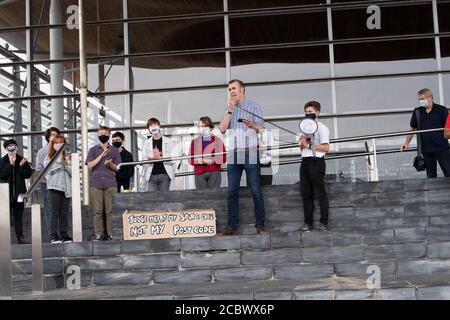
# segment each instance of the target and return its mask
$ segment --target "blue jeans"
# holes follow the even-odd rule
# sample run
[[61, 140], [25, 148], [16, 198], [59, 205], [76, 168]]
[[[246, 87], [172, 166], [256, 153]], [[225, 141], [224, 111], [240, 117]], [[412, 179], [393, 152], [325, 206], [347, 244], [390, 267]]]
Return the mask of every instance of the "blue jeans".
[[[257, 227], [265, 225], [265, 210], [263, 193], [261, 189], [260, 176], [261, 171], [259, 162], [259, 158], [256, 164], [249, 164], [248, 150], [245, 153], [245, 163], [240, 163], [237, 161], [228, 162], [227, 168], [228, 186], [228, 195], [227, 199], [228, 209], [228, 226], [233, 229], [238, 227], [239, 223], [239, 190], [242, 171], [245, 170], [247, 179], [247, 184], [250, 188], [253, 196], [256, 221], [255, 226]], [[233, 153], [234, 159], [237, 159], [236, 152]]]
[[51, 236], [51, 232], [50, 215], [48, 199], [48, 194], [47, 185], [45, 182], [40, 184], [40, 189], [42, 197], [44, 201], [44, 211], [43, 209], [44, 217], [44, 221], [47, 232], [48, 235]]

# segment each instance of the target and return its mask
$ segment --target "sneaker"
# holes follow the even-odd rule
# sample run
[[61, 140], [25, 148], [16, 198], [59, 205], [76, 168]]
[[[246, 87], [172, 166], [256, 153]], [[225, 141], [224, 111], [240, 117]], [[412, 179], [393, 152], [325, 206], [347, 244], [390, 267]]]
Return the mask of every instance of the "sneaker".
[[227, 226], [223, 231], [218, 234], [221, 235], [235, 235], [239, 234], [239, 231], [237, 227], [234, 228]]
[[61, 235], [61, 242], [64, 243], [68, 243], [73, 242], [73, 239], [67, 235], [63, 235], [62, 237]]
[[95, 237], [94, 241], [102, 241], [103, 239], [103, 235], [99, 235]]
[[306, 223], [305, 223], [301, 229], [302, 232], [311, 232], [313, 229], [314, 228], [310, 225]]
[[54, 236], [51, 240], [50, 242], [53, 244], [60, 243], [62, 242], [61, 237], [57, 236]]
[[328, 225], [321, 223], [320, 222], [319, 230], [322, 231], [328, 231]]

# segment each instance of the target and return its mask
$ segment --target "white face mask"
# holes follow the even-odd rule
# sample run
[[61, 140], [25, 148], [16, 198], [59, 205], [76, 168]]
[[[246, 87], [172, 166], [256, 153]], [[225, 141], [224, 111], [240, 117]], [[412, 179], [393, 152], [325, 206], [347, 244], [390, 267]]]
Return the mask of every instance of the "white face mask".
[[209, 137], [211, 134], [211, 128], [207, 127], [201, 127], [199, 128], [200, 134], [204, 137]]
[[53, 146], [56, 152], [57, 151], [63, 146], [63, 143], [55, 143]]
[[422, 107], [426, 107], [428, 104], [428, 99], [419, 99], [419, 106]]
[[160, 127], [158, 126], [151, 126], [150, 125], [149, 130], [152, 134], [158, 133], [160, 131]]

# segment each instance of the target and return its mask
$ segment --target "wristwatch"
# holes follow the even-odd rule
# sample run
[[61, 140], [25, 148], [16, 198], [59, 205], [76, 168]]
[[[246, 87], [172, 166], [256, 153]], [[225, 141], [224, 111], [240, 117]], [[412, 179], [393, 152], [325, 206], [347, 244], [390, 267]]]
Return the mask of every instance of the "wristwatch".
[[232, 112], [228, 112], [230, 111], [226, 112], [231, 115], [232, 115]]

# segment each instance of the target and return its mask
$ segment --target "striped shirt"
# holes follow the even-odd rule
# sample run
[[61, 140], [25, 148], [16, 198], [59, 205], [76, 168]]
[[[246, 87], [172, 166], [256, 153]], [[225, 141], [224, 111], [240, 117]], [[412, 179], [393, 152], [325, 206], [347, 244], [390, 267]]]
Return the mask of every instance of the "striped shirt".
[[243, 148], [253, 148], [258, 146], [258, 138], [256, 130], [249, 128], [242, 122], [238, 122], [238, 119], [243, 119], [248, 118], [258, 125], [264, 126], [264, 122], [260, 104], [245, 98], [234, 110], [228, 127], [229, 131], [226, 139], [227, 145], [227, 150], [233, 150]]

